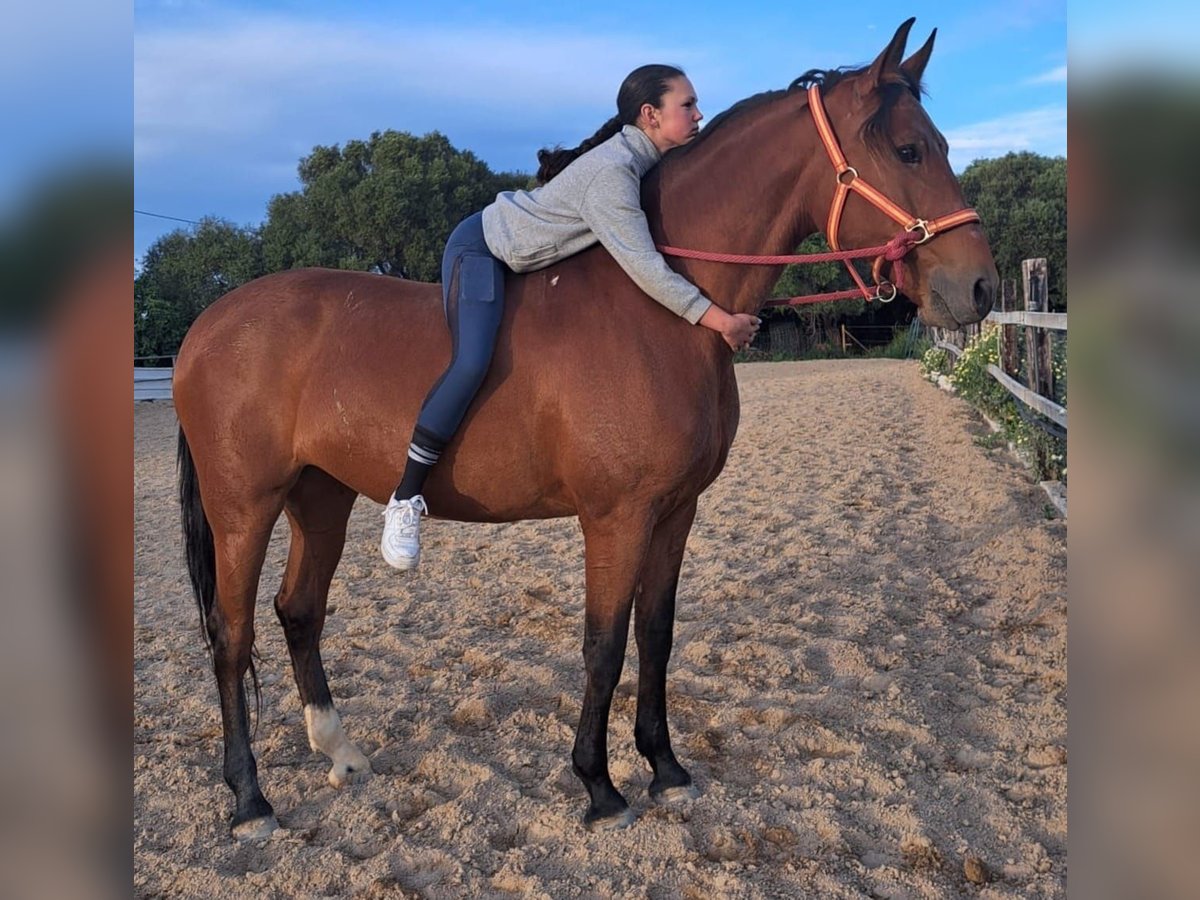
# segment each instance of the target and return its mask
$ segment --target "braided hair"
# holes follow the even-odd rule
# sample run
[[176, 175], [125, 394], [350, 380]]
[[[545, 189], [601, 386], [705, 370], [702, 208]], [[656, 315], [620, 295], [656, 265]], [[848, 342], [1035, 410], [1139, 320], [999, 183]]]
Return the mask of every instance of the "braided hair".
[[573, 149], [564, 149], [561, 145], [540, 150], [538, 156], [539, 167], [536, 177], [538, 185], [544, 185], [557, 175], [579, 156], [607, 140], [620, 131], [624, 125], [636, 125], [642, 105], [649, 103], [658, 109], [661, 105], [663, 95], [669, 91], [669, 81], [686, 75], [682, 69], [671, 65], [648, 64], [634, 70], [623, 80], [617, 96], [617, 114], [604, 123], [594, 134]]

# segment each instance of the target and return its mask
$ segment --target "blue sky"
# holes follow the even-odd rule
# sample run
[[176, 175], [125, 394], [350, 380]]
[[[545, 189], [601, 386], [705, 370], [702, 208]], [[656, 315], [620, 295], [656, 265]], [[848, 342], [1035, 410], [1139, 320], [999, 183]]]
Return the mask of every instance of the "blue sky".
[[83, 162], [95, 163], [103, 160], [128, 161], [133, 123], [130, 56], [133, 12], [129, 5], [112, 0], [40, 0], [36, 3], [7, 3], [0, 24], [0, 119], [6, 128], [0, 144], [0, 221], [24, 200], [24, 194], [45, 177]]
[[[574, 145], [614, 112], [616, 88], [627, 71], [649, 60], [681, 64], [691, 77], [708, 118], [748, 95], [784, 86], [807, 68], [865, 64], [880, 52], [904, 17], [916, 15], [910, 52], [936, 27], [938, 41], [926, 75], [929, 113], [950, 141], [953, 167], [1016, 150], [1066, 154], [1066, 0], [1009, 0], [971, 4], [944, 2], [827, 4], [741, 2], [648, 3], [612, 0], [583, 9], [565, 2], [457, 3], [359, 2], [352, 5], [286, 0], [239, 4], [187, 0], [140, 0], [134, 4], [134, 111], [135, 209], [188, 219], [214, 215], [242, 224], [259, 224], [271, 195], [297, 189], [296, 163], [317, 144], [339, 144], [389, 128], [423, 134], [436, 129], [498, 170], [533, 170], [537, 148], [556, 143]], [[135, 255], [181, 224], [135, 214]]]

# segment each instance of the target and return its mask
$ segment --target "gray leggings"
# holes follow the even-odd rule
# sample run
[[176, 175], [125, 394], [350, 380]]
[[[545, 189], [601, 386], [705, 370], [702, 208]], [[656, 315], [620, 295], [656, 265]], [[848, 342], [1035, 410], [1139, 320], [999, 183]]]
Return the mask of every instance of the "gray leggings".
[[504, 307], [505, 266], [493, 257], [484, 241], [481, 212], [461, 221], [448, 239], [442, 262], [442, 283], [445, 315], [452, 335], [452, 356], [450, 364], [427, 395], [418, 418], [414, 443], [435, 445], [439, 450], [453, 437], [489, 368]]

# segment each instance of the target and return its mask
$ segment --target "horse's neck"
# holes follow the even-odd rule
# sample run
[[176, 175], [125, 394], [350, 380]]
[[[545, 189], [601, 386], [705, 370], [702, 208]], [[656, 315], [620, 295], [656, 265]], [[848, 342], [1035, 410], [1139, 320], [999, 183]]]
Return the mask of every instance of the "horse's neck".
[[[657, 195], [659, 218], [656, 237], [681, 248], [730, 253], [778, 255], [792, 252], [800, 240], [817, 229], [806, 184], [817, 175], [814, 164], [825, 158], [802, 98], [791, 94], [755, 110], [746, 111], [741, 121], [727, 123], [682, 157], [663, 164]], [[757, 312], [782, 271], [782, 266], [731, 264], [681, 260], [679, 266], [685, 275], [715, 302], [731, 312]]]

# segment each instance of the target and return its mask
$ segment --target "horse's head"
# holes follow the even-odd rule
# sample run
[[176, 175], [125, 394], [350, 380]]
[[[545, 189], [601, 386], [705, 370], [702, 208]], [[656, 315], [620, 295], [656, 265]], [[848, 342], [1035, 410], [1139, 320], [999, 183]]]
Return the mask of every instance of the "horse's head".
[[[854, 167], [861, 179], [915, 217], [929, 221], [962, 209], [967, 205], [947, 157], [947, 143], [920, 103], [921, 78], [932, 51], [936, 30], [919, 50], [904, 60], [905, 43], [914, 20], [910, 19], [899, 28], [889, 44], [869, 67], [830, 79], [822, 95], [829, 121], [850, 166]], [[903, 291], [918, 306], [920, 318], [929, 325], [952, 328], [981, 320], [990, 311], [998, 286], [998, 274], [982, 227], [976, 222], [944, 230], [912, 250], [897, 265], [904, 266]], [[852, 191], [835, 238], [844, 247], [876, 246], [895, 236], [901, 226]], [[828, 185], [831, 203], [836, 184], [833, 169], [821, 183]]]

